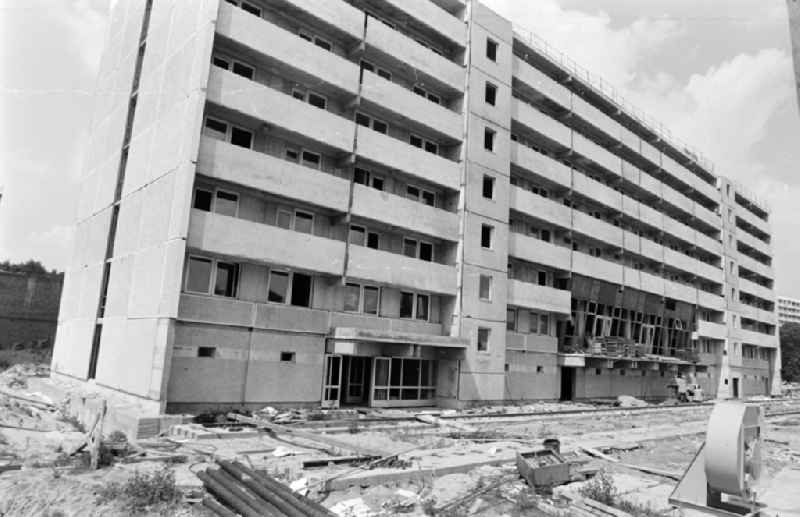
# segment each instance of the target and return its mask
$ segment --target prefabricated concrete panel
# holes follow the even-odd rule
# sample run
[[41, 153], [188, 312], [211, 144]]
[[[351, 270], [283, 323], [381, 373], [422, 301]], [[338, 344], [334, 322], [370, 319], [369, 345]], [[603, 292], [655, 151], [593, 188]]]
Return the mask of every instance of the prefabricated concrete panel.
[[[462, 292], [463, 300], [461, 309], [463, 316], [485, 318], [496, 321], [504, 321], [506, 317], [507, 295], [507, 274], [493, 269], [485, 268], [467, 263], [462, 267]], [[490, 300], [485, 300], [480, 298], [479, 284], [481, 275], [491, 277]]]
[[559, 398], [560, 374], [557, 364], [557, 355], [553, 353], [528, 353], [512, 351], [508, 351], [506, 360], [508, 364], [506, 392], [506, 400], [550, 400]]
[[[468, 212], [466, 216], [464, 234], [464, 262], [504, 272], [507, 270], [508, 235], [509, 229], [507, 224], [484, 217], [474, 213]], [[483, 224], [493, 227], [491, 249], [481, 247], [481, 236]]]

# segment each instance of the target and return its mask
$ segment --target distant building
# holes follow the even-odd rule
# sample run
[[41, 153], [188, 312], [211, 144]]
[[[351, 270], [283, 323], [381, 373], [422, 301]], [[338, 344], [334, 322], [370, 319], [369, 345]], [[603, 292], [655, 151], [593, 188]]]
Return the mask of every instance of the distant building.
[[273, 404], [396, 406], [453, 406], [521, 400], [606, 398], [623, 394], [663, 399], [672, 375], [692, 372], [710, 396], [736, 397], [773, 393], [780, 382], [769, 212], [745, 190], [715, 173], [707, 161], [628, 107], [542, 42], [474, 0], [254, 0], [187, 2], [117, 1], [98, 81], [95, 121], [79, 205], [75, 255], [68, 274], [52, 371], [131, 397], [152, 413]]
[[800, 299], [797, 299], [778, 296], [778, 317], [779, 325], [786, 323], [800, 323]]
[[16, 348], [53, 348], [56, 330], [64, 274], [0, 271], [0, 349], [4, 350]]

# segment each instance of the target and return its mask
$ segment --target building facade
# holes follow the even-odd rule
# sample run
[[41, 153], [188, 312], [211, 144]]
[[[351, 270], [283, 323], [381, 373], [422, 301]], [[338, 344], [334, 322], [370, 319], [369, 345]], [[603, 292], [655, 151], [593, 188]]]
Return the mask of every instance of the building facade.
[[675, 374], [693, 374], [710, 395], [735, 396], [770, 393], [779, 377], [768, 215], [747, 193], [712, 173], [710, 165], [621, 106], [543, 45], [475, 0], [276, 0], [184, 2], [141, 0], [117, 3], [100, 72], [92, 141], [80, 204], [75, 257], [67, 274], [53, 367], [57, 375], [82, 380], [129, 399], [151, 413], [240, 405], [286, 404], [450, 407], [492, 402], [613, 397], [622, 394], [661, 399]]
[[779, 296], [777, 299], [778, 301], [778, 319], [779, 325], [783, 325], [785, 323], [800, 323], [800, 300], [797, 299]]

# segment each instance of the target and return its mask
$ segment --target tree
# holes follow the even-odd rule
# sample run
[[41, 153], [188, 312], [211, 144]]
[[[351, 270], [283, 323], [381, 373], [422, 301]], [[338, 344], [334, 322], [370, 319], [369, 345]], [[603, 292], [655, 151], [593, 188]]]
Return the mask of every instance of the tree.
[[49, 274], [60, 274], [57, 270], [53, 269], [50, 273], [38, 260], [31, 259], [25, 262], [13, 263], [7, 260], [0, 262], [0, 270], [16, 273]]
[[784, 323], [780, 328], [781, 361], [782, 365], [781, 373], [783, 380], [790, 382], [800, 382], [800, 324], [796, 323]]

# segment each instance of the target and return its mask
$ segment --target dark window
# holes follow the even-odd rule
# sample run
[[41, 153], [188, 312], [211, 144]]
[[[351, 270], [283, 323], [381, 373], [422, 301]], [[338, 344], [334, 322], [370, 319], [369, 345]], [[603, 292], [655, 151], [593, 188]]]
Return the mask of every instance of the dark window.
[[226, 70], [229, 68], [229, 64], [227, 60], [223, 58], [215, 56], [212, 59], [212, 63], [216, 66], [222, 68]]
[[246, 2], [242, 2], [241, 4], [241, 8], [247, 12], [257, 16], [261, 16], [261, 9], [258, 7], [253, 5]]
[[403, 254], [409, 257], [413, 258], [417, 258], [417, 241], [413, 239], [409, 239], [405, 238], [403, 241]]
[[374, 249], [379, 249], [379, 235], [378, 233], [370, 232], [367, 236], [367, 247]]
[[378, 132], [383, 134], [387, 134], [388, 132], [388, 125], [384, 122], [377, 120], [373, 120], [372, 125], [372, 129]]
[[292, 96], [296, 99], [303, 101], [305, 101], [305, 94], [302, 90], [293, 89], [292, 92]]
[[412, 90], [415, 94], [425, 97], [426, 95], [426, 91], [423, 89], [417, 86], [414, 86]]
[[231, 144], [239, 146], [246, 148], [251, 148], [253, 135], [250, 131], [234, 127], [233, 126], [231, 133]]
[[425, 143], [424, 147], [425, 151], [429, 152], [433, 154], [438, 154], [438, 145], [434, 143], [429, 141], [425, 141]]
[[306, 165], [315, 168], [320, 168], [321, 158], [319, 154], [304, 150], [302, 153], [302, 161], [303, 165]]
[[441, 104], [441, 100], [439, 96], [428, 92], [427, 99], [437, 104]]
[[490, 334], [490, 329], [486, 328], [479, 327], [477, 331], [477, 351], [488, 351], [488, 345]]
[[212, 260], [192, 257], [189, 259], [186, 289], [188, 291], [203, 293], [208, 293], [212, 267]]
[[413, 293], [401, 292], [400, 308], [400, 312], [399, 316], [402, 318], [411, 318], [413, 315], [413, 309], [414, 297]]
[[482, 193], [483, 197], [489, 199], [493, 199], [494, 195], [495, 178], [485, 175], [483, 178], [483, 184]]
[[277, 212], [276, 223], [277, 226], [286, 229], [291, 229], [292, 223], [292, 213], [284, 210], [280, 210]]
[[332, 45], [327, 41], [317, 37], [314, 42], [317, 46], [326, 50], [331, 51], [332, 49]]
[[238, 208], [238, 194], [221, 191], [216, 191], [216, 201], [214, 207], [214, 211], [219, 214], [234, 217], [236, 216]]
[[507, 322], [506, 328], [511, 331], [515, 331], [517, 326], [516, 323], [517, 313], [516, 309], [508, 308], [507, 311], [506, 324]]
[[361, 113], [357, 112], [355, 116], [355, 120], [357, 124], [367, 127], [371, 127], [370, 126], [371, 119], [367, 116]]
[[420, 320], [427, 321], [429, 316], [429, 297], [426, 295], [417, 294], [417, 306], [416, 319]]
[[432, 244], [428, 243], [420, 242], [419, 259], [427, 261], [432, 261], [433, 255], [433, 249]]
[[537, 373], [543, 373], [543, 366], [539, 365], [537, 365], [536, 370]]
[[287, 272], [275, 271], [271, 271], [269, 281], [268, 298], [268, 302], [286, 303], [286, 298], [288, 289], [289, 275]]
[[550, 242], [551, 238], [551, 232], [548, 230], [542, 230], [541, 233], [541, 240], [543, 240], [547, 242]]
[[312, 284], [312, 276], [294, 272], [292, 278], [291, 305], [306, 307], [310, 307]]
[[285, 152], [285, 158], [290, 161], [297, 162], [299, 159], [299, 154], [298, 150], [294, 149], [286, 149]]
[[216, 347], [199, 346], [197, 353], [197, 357], [213, 358], [216, 354]]
[[494, 143], [496, 132], [488, 128], [485, 128], [484, 137], [484, 148], [489, 151], [494, 151]]
[[380, 291], [378, 287], [364, 286], [364, 306], [363, 313], [377, 315], [379, 310], [379, 295]]
[[248, 79], [253, 79], [255, 71], [253, 67], [237, 62], [233, 62], [232, 72]]
[[492, 239], [493, 227], [489, 225], [483, 224], [481, 230], [481, 246], [484, 248], [492, 248]]
[[295, 362], [296, 358], [296, 353], [294, 352], [281, 352], [280, 357], [280, 361], [283, 362]]
[[492, 277], [488, 275], [479, 275], [479, 295], [480, 299], [486, 300], [490, 300], [491, 296], [491, 289]]
[[423, 146], [423, 140], [419, 137], [415, 135], [411, 134], [409, 138], [409, 143], [414, 146], [420, 148], [424, 147]]
[[426, 205], [433, 206], [435, 205], [435, 194], [431, 192], [427, 191], [422, 191], [422, 200]]
[[548, 285], [547, 284], [547, 273], [545, 272], [540, 271], [539, 273], [538, 271], [538, 284], [542, 286]]
[[360, 184], [364, 185], [368, 185], [369, 176], [369, 172], [363, 169], [359, 168], [355, 168], [354, 173], [354, 182]]
[[223, 134], [227, 134], [227, 124], [221, 121], [210, 118], [206, 119], [205, 127], [212, 130]]
[[299, 211], [295, 211], [295, 221], [294, 230], [298, 232], [310, 234], [312, 233], [313, 225], [313, 216], [312, 214]]
[[238, 272], [238, 266], [235, 264], [219, 262], [217, 264], [217, 272], [214, 290], [214, 294], [219, 296], [232, 297], [236, 297], [236, 288]]
[[193, 208], [209, 212], [211, 211], [212, 193], [209, 191], [197, 189], [195, 192], [195, 198]]
[[305, 33], [301, 32], [300, 31], [299, 35], [301, 38], [306, 40], [310, 42], [313, 42], [313, 38], [309, 35]]
[[497, 53], [498, 43], [490, 38], [487, 38], [486, 47], [486, 57], [492, 61], [496, 61], [497, 57]]
[[382, 69], [378, 69], [377, 73], [379, 76], [385, 78], [383, 79], [391, 80], [392, 76], [390, 72], [386, 70]]
[[345, 285], [344, 292], [344, 310], [351, 312], [358, 312], [360, 305], [360, 295], [361, 287], [357, 284], [349, 283]]
[[384, 187], [384, 180], [381, 178], [373, 178], [372, 181], [372, 187], [376, 189], [376, 190], [383, 191]]
[[367, 70], [373, 72], [374, 72], [374, 65], [367, 61], [361, 59], [360, 64], [360, 68], [363, 70]]
[[309, 104], [322, 109], [326, 109], [326, 99], [318, 94], [312, 93], [308, 93], [308, 100]]
[[486, 81], [485, 86], [485, 102], [493, 106], [496, 104], [496, 100], [497, 88], [496, 86]]
[[407, 197], [411, 199], [417, 200], [419, 199], [420, 191], [417, 187], [409, 185], [408, 187], [407, 185]]

